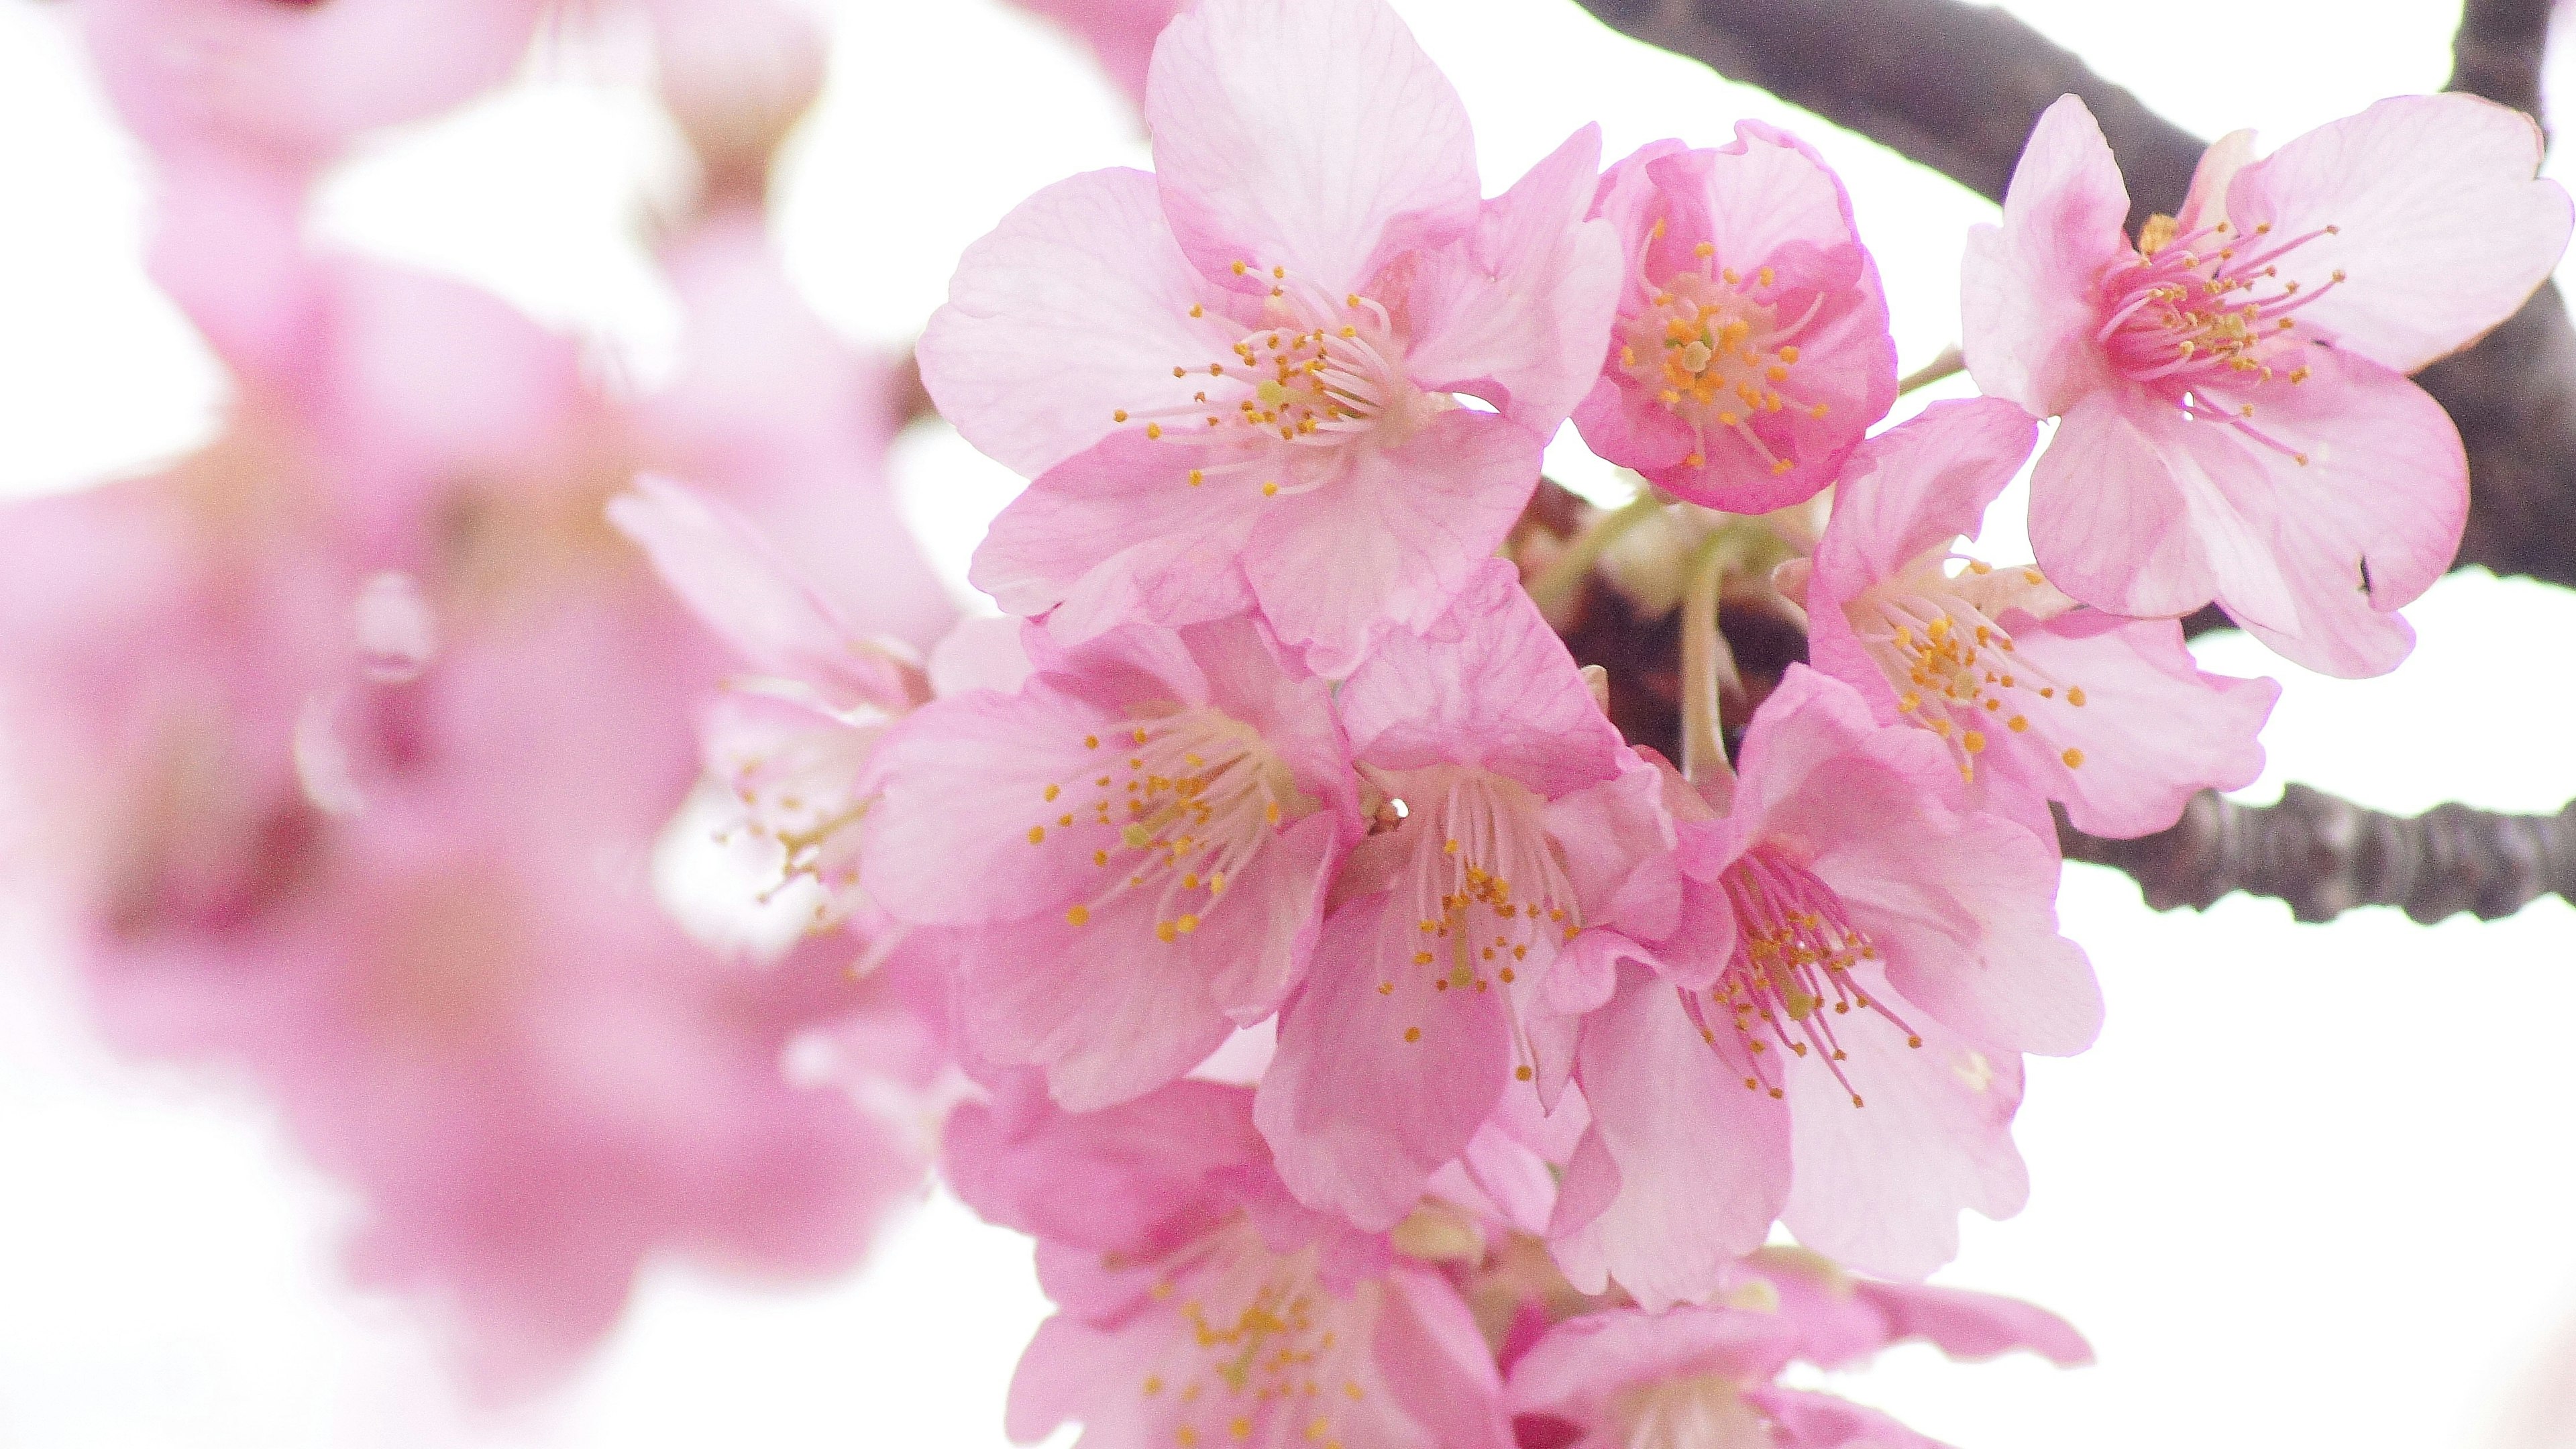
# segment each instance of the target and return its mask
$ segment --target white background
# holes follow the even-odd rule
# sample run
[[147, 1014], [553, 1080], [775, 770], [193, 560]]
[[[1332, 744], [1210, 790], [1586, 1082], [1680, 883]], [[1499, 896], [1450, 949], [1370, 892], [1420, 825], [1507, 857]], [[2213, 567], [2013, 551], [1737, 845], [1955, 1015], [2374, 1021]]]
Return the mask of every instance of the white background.
[[[2102, 1364], [2066, 1374], [2026, 1360], [1963, 1368], [1905, 1349], [1840, 1385], [1940, 1438], [1982, 1449], [2336, 1444], [2341, 1449], [2490, 1449], [2515, 1398], [2540, 1392], [2542, 1355], [2576, 1313], [2576, 920], [2553, 898], [2501, 924], [2420, 927], [2378, 910], [2302, 928], [2278, 904], [2233, 900], [2204, 916], [2147, 913], [2123, 877], [2072, 868], [2063, 913], [2104, 977], [2111, 1025], [2086, 1057], [2035, 1064], [2018, 1135], [2036, 1181], [2030, 1209], [2007, 1225], [1974, 1220], [1948, 1281], [2042, 1300], [2090, 1332]], [[782, 1292], [650, 1273], [626, 1328], [558, 1400], [496, 1417], [456, 1409], [397, 1305], [354, 1300], [336, 1279], [331, 1243], [350, 1206], [300, 1163], [263, 1105], [237, 1085], [109, 1060], [86, 1036], [45, 941], [15, 920], [0, 930], [0, 1446], [69, 1449], [452, 1445], [920, 1449], [999, 1446], [999, 1397], [1019, 1345], [1043, 1313], [1022, 1244], [936, 1197], [887, 1239], [857, 1280]], [[791, 266], [818, 306], [856, 339], [899, 346], [938, 301], [956, 252], [1031, 189], [1075, 170], [1144, 160], [1133, 119], [1069, 44], [989, 0], [845, 5], [833, 89], [791, 153], [778, 216]], [[56, 8], [0, 0], [0, 493], [43, 490], [140, 467], [204, 439], [222, 407], [222, 374], [139, 273], [146, 200], [134, 156], [103, 114]], [[329, 183], [316, 223], [329, 238], [476, 279], [647, 376], [668, 362], [676, 316], [638, 240], [638, 219], [680, 185], [677, 143], [637, 96], [560, 57], [512, 94], [376, 147]], [[1586, 119], [1604, 122], [1612, 155], [1665, 134], [1714, 145], [1739, 115], [1781, 119], [1819, 142], [1843, 171], [1888, 280], [1902, 358], [1914, 366], [1953, 338], [1961, 232], [1993, 209], [1947, 182], [1701, 69], [1614, 37], [1563, 0], [1396, 0], [1474, 113], [1491, 192]], [[2211, 667], [2286, 676], [2260, 799], [2290, 777], [2406, 812], [2453, 798], [2500, 809], [2551, 810], [2576, 794], [2569, 677], [2576, 599], [2542, 587], [2457, 575], [2413, 609], [2423, 646], [2394, 678], [2349, 684], [2296, 675], [2237, 637], [2209, 644]], [[2201, 135], [2257, 125], [2270, 145], [2384, 95], [2439, 86], [2456, 12], [2446, 5], [2268, 0], [2159, 12], [2089, 0], [2025, 0], [2010, 7]], [[897, 449], [908, 508], [953, 572], [1014, 482], [935, 427]], [[1558, 476], [1615, 491], [1567, 432], [1550, 457]], [[2008, 498], [1983, 551], [2015, 554]], [[2513, 1448], [2576, 1444], [2568, 1426]]]

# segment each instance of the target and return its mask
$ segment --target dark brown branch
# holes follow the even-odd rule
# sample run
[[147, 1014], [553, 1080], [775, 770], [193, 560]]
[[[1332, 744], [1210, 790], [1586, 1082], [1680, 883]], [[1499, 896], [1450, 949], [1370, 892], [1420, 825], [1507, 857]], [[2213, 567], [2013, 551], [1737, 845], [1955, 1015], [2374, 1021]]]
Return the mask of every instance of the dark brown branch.
[[2454, 68], [2446, 88], [2479, 95], [2541, 117], [2541, 68], [2554, 0], [2467, 0], [2453, 46]]
[[[1933, 167], [1990, 198], [2000, 198], [2033, 118], [2061, 93], [2079, 94], [2102, 123], [2136, 202], [2131, 223], [2179, 205], [2203, 143], [2086, 68], [2080, 59], [2000, 10], [1948, 0], [1578, 0], [1607, 24], [1644, 41], [1702, 60], [1729, 78], [1755, 84]], [[2457, 562], [2576, 587], [2576, 333], [2555, 287], [2543, 286], [2522, 310], [2473, 348], [2418, 375], [2460, 426], [2475, 483], [2469, 526]], [[2512, 105], [2534, 105], [2547, 0], [2469, 0], [2460, 34], [2453, 85]]]
[[2160, 834], [2123, 842], [2086, 836], [2059, 818], [2059, 838], [2067, 858], [2116, 867], [2137, 880], [2148, 905], [2164, 911], [2187, 905], [2201, 910], [2234, 891], [2283, 899], [2299, 921], [2323, 921], [2361, 905], [2398, 906], [2417, 922], [2430, 923], [2465, 910], [2490, 921], [2511, 914], [2545, 893], [2576, 901], [2576, 802], [2553, 815], [2510, 815], [2446, 804], [2409, 819], [2378, 813], [2301, 785], [2289, 785], [2276, 806], [2245, 806], [2205, 791], [2191, 801], [2180, 824]]

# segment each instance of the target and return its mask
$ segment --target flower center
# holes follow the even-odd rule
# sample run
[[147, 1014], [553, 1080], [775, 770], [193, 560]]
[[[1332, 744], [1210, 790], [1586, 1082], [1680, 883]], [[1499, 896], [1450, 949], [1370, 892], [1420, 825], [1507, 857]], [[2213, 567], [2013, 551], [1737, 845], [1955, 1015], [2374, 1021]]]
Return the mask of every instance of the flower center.
[[[1112, 414], [1116, 423], [1144, 422], [1148, 438], [1194, 442], [1217, 451], [1187, 475], [1192, 488], [1223, 479], [1258, 479], [1264, 497], [1305, 492], [1332, 477], [1331, 456], [1346, 444], [1369, 438], [1398, 444], [1448, 400], [1421, 393], [1403, 370], [1404, 344], [1386, 307], [1355, 292], [1335, 301], [1290, 279], [1284, 268], [1273, 268], [1274, 284], [1262, 305], [1263, 326], [1237, 339], [1228, 358], [1173, 365], [1175, 380], [1203, 374], [1210, 382], [1186, 404]], [[1193, 305], [1190, 317], [1204, 317], [1205, 308]]]
[[[1822, 307], [1822, 296], [1812, 297], [1796, 319], [1783, 324], [1773, 268], [1761, 267], [1748, 277], [1718, 263], [1712, 243], [1701, 243], [1695, 250], [1697, 270], [1678, 272], [1646, 292], [1646, 308], [1621, 323], [1620, 365], [1630, 378], [1696, 431], [1700, 447], [1684, 459], [1685, 467], [1704, 468], [1713, 445], [1747, 450], [1774, 474], [1790, 470], [1793, 460], [1779, 456], [1755, 428], [1761, 418], [1793, 407], [1823, 417], [1828, 405], [1802, 403], [1788, 390], [1801, 352], [1794, 342]], [[1649, 235], [1649, 247], [1665, 233], [1660, 220]]]
[[1624, 1432], [1624, 1449], [1772, 1449], [1775, 1441], [1768, 1418], [1744, 1397], [1736, 1380], [1720, 1373], [1665, 1380], [1628, 1392], [1616, 1406], [1616, 1416]]
[[[1155, 933], [1165, 943], [1195, 932], [1229, 886], [1275, 834], [1319, 807], [1299, 793], [1293, 772], [1254, 729], [1204, 705], [1137, 723], [1122, 734], [1085, 736], [1085, 748], [1103, 756], [1098, 773], [1070, 789], [1049, 783], [1042, 792], [1056, 828], [1111, 827], [1116, 839], [1096, 845], [1091, 859], [1107, 878], [1100, 891], [1066, 911], [1071, 925], [1086, 925], [1093, 912], [1132, 890], [1157, 892]], [[1042, 822], [1027, 832], [1031, 844], [1042, 844], [1050, 827]]]
[[1157, 1301], [1179, 1300], [1180, 1334], [1152, 1364], [1140, 1387], [1144, 1400], [1179, 1419], [1166, 1442], [1188, 1449], [1253, 1442], [1337, 1449], [1344, 1445], [1340, 1417], [1368, 1399], [1366, 1359], [1376, 1307], [1374, 1284], [1360, 1284], [1349, 1298], [1338, 1297], [1320, 1281], [1316, 1248], [1283, 1257], [1267, 1250], [1252, 1227], [1239, 1221], [1206, 1235], [1151, 1290]]
[[1409, 813], [1402, 828], [1415, 833], [1406, 892], [1419, 937], [1412, 964], [1433, 971], [1435, 990], [1488, 991], [1494, 982], [1511, 985], [1536, 946], [1543, 961], [1581, 928], [1574, 893], [1543, 827], [1544, 801], [1519, 783], [1483, 770], [1450, 768], [1438, 771], [1405, 797]]
[[1872, 938], [1851, 923], [1845, 903], [1831, 888], [1771, 844], [1755, 845], [1720, 875], [1719, 882], [1738, 920], [1738, 936], [1733, 956], [1717, 983], [1687, 999], [1705, 1039], [1737, 1068], [1747, 1088], [1783, 1097], [1782, 1076], [1788, 1057], [1821, 1059], [1858, 1108], [1864, 1103], [1842, 1066], [1848, 1057], [1834, 1021], [1856, 1010], [1875, 1015], [1905, 1032], [1908, 1047], [1920, 1048], [1921, 1037], [1851, 978], [1857, 963], [1881, 959]]
[[[1850, 601], [1845, 612], [1865, 650], [1899, 692], [1897, 706], [1908, 720], [1947, 741], [1964, 779], [1975, 780], [1977, 757], [1987, 749], [1996, 730], [2018, 735], [2032, 730], [2031, 710], [2085, 706], [2085, 691], [2016, 656], [2012, 634], [1934, 568], [1878, 585]], [[2044, 576], [2034, 567], [2014, 571], [2029, 586], [2044, 586]], [[1991, 565], [1971, 560], [1967, 578], [1981, 579], [1994, 573]], [[2069, 747], [2060, 756], [2069, 769], [2082, 766], [2083, 752]]]
[[2307, 342], [2292, 315], [2346, 280], [2339, 268], [2319, 287], [2281, 276], [2282, 262], [2308, 243], [2340, 231], [2332, 224], [2286, 240], [2274, 240], [2270, 222], [2243, 233], [2226, 220], [2183, 234], [2172, 217], [2156, 216], [2141, 231], [2136, 261], [2112, 268], [2101, 283], [2106, 319], [2096, 333], [2115, 369], [2132, 382], [2157, 384], [2197, 419], [2225, 423], [2304, 465], [2306, 457], [2255, 427], [2255, 403], [2212, 396], [2219, 391], [2241, 393], [2279, 379], [2298, 385], [2310, 374], [2301, 359]]
[[736, 831], [775, 843], [781, 853], [779, 878], [758, 896], [764, 904], [799, 877], [810, 878], [835, 900], [857, 889], [863, 821], [874, 797], [861, 792], [860, 782], [881, 727], [818, 722], [810, 728], [765, 734], [739, 751], [720, 748], [724, 779], [740, 808], [740, 815], [717, 833], [719, 841], [730, 840]]

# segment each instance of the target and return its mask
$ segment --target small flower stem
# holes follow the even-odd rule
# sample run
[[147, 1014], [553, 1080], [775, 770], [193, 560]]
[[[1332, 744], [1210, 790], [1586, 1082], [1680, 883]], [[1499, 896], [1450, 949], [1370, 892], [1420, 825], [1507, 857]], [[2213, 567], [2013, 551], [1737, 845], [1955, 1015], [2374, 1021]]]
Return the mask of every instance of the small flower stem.
[[1943, 349], [1930, 363], [1899, 380], [1898, 392], [1901, 396], [1959, 373], [1964, 369], [1964, 357], [1959, 345], [1953, 344]]
[[1652, 488], [1642, 488], [1634, 499], [1616, 509], [1602, 514], [1566, 543], [1565, 550], [1543, 567], [1526, 587], [1546, 617], [1555, 621], [1579, 593], [1581, 586], [1608, 547], [1627, 531], [1657, 514], [1665, 502]]
[[1735, 779], [1720, 736], [1720, 681], [1734, 679], [1736, 672], [1731, 652], [1718, 627], [1719, 592], [1727, 571], [1742, 550], [1723, 532], [1707, 541], [1693, 560], [1682, 607], [1681, 680], [1683, 775], [1720, 811], [1729, 807]]

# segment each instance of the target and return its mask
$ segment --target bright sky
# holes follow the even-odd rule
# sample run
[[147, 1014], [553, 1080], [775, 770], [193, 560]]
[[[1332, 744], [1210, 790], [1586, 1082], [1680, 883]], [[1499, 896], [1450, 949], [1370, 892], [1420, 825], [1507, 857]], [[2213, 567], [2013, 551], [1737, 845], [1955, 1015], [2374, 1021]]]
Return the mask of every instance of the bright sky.
[[[2124, 878], [2073, 868], [2062, 907], [2104, 978], [2111, 1025], [2089, 1055], [2034, 1065], [2018, 1136], [2036, 1182], [2030, 1210], [2006, 1225], [1970, 1219], [1964, 1256], [1941, 1280], [2044, 1301], [2091, 1334], [2102, 1365], [2066, 1374], [2024, 1360], [1970, 1368], [1901, 1350], [1843, 1387], [1966, 1449], [2333, 1443], [2341, 1449], [2508, 1449], [2493, 1432], [2545, 1342], [2576, 1314], [2576, 1076], [2564, 1067], [2576, 1002], [2576, 919], [2554, 899], [2493, 927], [2359, 912], [2329, 927], [2294, 927], [2278, 904], [2232, 900], [2206, 916], [2147, 913]], [[1008, 1366], [1043, 1311], [1020, 1243], [934, 1198], [853, 1282], [779, 1292], [656, 1274], [608, 1352], [560, 1401], [473, 1424], [444, 1401], [401, 1314], [339, 1287], [330, 1244], [348, 1205], [300, 1163], [261, 1104], [239, 1087], [113, 1061], [85, 1036], [45, 942], [0, 919], [0, 1449], [694, 1448], [995, 1449]], [[1144, 160], [1133, 121], [1069, 45], [990, 0], [847, 2], [833, 91], [793, 151], [777, 219], [796, 278], [854, 338], [900, 345], [938, 302], [956, 253], [1026, 193], [1071, 171]], [[221, 376], [138, 270], [144, 190], [50, 6], [0, 4], [0, 494], [63, 486], [169, 455], [204, 437], [222, 401]], [[541, 83], [384, 145], [332, 180], [318, 222], [332, 240], [473, 278], [648, 375], [669, 361], [676, 317], [634, 234], [641, 209], [671, 190], [678, 144], [640, 99], [555, 67]], [[1783, 120], [1816, 141], [1843, 171], [1889, 284], [1901, 354], [1910, 367], [1953, 339], [1960, 237], [1990, 206], [1869, 144], [1597, 27], [1567, 0], [1395, 0], [1468, 99], [1492, 191], [1586, 120], [1603, 122], [1611, 155], [1666, 134], [1715, 144], [1739, 115]], [[2408, 812], [2448, 799], [2537, 811], [2576, 797], [2566, 653], [2576, 602], [2548, 588], [2457, 576], [2412, 610], [2423, 645], [2394, 678], [2346, 684], [2295, 674], [2236, 637], [2208, 643], [2210, 667], [2286, 676], [2260, 799], [2289, 777]], [[2252, 0], [2190, 15], [2192, 64], [2099, 0], [2022, 0], [2009, 6], [2203, 135], [2253, 124], [2271, 145], [2386, 94], [2435, 88], [2447, 73], [2451, 7], [2377, 0]], [[908, 509], [953, 572], [1014, 481], [939, 429], [919, 429], [898, 450]], [[1558, 477], [1617, 490], [1568, 432], [1550, 456]], [[2002, 559], [2021, 547], [2008, 496], [1983, 551]]]

